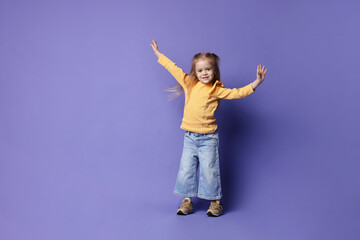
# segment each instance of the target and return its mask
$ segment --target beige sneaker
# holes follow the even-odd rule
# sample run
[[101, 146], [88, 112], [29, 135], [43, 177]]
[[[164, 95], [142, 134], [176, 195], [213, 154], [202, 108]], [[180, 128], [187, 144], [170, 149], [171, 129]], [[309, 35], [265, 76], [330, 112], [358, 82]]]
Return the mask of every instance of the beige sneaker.
[[209, 209], [207, 210], [207, 214], [208, 216], [217, 217], [221, 215], [223, 210], [222, 203], [219, 202], [221, 201], [216, 200], [212, 200], [214, 201], [211, 201]]
[[177, 211], [177, 214], [180, 215], [188, 215], [186, 214], [192, 213], [193, 209], [193, 204], [189, 199], [185, 199], [183, 200], [181, 205]]

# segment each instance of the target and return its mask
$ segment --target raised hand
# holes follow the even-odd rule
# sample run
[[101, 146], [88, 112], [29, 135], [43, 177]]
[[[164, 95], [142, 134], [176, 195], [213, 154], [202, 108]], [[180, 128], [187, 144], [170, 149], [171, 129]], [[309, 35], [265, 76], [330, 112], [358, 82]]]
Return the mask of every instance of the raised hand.
[[264, 72], [265, 66], [266, 65], [262, 66], [261, 65], [261, 64], [257, 66], [257, 78], [253, 83], [252, 81], [252, 86], [254, 90], [264, 81], [265, 77], [265, 75], [268, 69], [267, 68]]
[[257, 66], [257, 81], [258, 79], [259, 83], [262, 83], [264, 81], [265, 77], [265, 75], [268, 69], [267, 68], [264, 72], [265, 66], [264, 64], [262, 68], [261, 64]]
[[155, 55], [159, 58], [161, 54], [161, 53], [158, 48], [157, 44], [155, 40], [152, 40], [153, 44], [150, 44], [150, 46], [151, 46], [153, 50]]

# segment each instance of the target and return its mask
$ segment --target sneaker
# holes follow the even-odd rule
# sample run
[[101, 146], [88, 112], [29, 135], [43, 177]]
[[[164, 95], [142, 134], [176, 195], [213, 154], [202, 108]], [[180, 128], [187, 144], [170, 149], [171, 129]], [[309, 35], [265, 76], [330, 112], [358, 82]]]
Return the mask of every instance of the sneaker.
[[217, 201], [213, 200], [215, 201], [211, 201], [209, 209], [207, 210], [207, 214], [208, 216], [217, 217], [221, 215], [223, 210], [222, 203], [219, 202], [221, 201], [215, 200]]
[[177, 214], [180, 215], [188, 215], [186, 214], [192, 213], [193, 209], [193, 204], [189, 199], [185, 199], [183, 200], [181, 205], [177, 211]]

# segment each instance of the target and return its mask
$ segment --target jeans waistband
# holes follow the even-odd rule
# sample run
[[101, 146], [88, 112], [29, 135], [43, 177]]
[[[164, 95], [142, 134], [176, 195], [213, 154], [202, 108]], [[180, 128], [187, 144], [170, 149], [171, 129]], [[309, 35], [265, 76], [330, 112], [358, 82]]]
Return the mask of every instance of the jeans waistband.
[[205, 134], [198, 133], [187, 131], [186, 132], [186, 133], [189, 137], [190, 135], [197, 136], [204, 136], [210, 134], [216, 134], [217, 132], [217, 131], [216, 129], [213, 133], [209, 133]]

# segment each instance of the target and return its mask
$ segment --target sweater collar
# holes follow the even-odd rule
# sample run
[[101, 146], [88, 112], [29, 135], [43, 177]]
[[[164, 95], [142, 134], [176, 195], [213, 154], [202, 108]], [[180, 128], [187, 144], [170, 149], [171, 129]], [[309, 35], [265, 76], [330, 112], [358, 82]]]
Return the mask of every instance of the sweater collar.
[[225, 87], [223, 83], [217, 80], [216, 80], [211, 89], [209, 93], [209, 96], [214, 92], [217, 86], [221, 87]]

